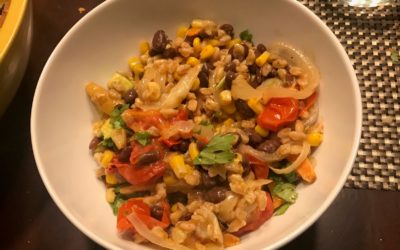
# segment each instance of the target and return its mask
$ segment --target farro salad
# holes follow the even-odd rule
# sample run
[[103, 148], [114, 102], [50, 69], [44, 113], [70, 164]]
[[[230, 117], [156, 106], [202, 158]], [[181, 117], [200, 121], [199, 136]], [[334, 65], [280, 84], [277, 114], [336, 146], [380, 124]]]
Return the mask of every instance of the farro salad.
[[188, 27], [180, 27], [175, 38], [171, 40], [163, 30], [156, 31], [151, 43], [142, 42], [139, 55], [128, 60], [129, 72], [115, 72], [105, 88], [93, 82], [86, 84], [86, 92], [103, 117], [93, 123], [94, 136], [89, 146], [94, 158], [100, 166], [96, 173], [106, 186], [106, 199], [117, 216], [116, 230], [123, 236], [140, 243], [149, 242], [168, 249], [220, 249], [239, 244], [241, 236], [256, 230], [274, 215], [282, 215], [297, 199], [296, 186], [302, 183], [310, 184], [316, 180], [312, 151], [321, 144], [323, 136], [323, 126], [318, 117], [318, 96], [319, 74], [312, 62], [298, 50], [284, 43], [255, 44], [249, 29], [236, 36], [233, 26], [229, 24], [218, 25], [211, 20], [193, 20]]

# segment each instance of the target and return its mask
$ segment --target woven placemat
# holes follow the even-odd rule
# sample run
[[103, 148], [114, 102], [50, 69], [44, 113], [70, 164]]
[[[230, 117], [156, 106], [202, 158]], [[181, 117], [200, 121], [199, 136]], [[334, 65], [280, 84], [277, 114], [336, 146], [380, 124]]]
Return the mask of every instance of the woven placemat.
[[363, 111], [362, 135], [356, 160], [351, 173], [346, 183], [346, 187], [391, 190], [400, 190], [400, 148], [399, 144], [400, 136], [400, 104], [399, 100], [400, 90], [400, 62], [394, 62], [392, 58], [394, 51], [400, 52], [400, 1], [395, 1], [390, 5], [372, 8], [357, 8], [342, 4], [338, 1], [315, 0], [311, 1], [301, 0], [301, 2], [319, 16], [336, 35], [346, 50], [353, 64], [358, 79], [362, 97]]

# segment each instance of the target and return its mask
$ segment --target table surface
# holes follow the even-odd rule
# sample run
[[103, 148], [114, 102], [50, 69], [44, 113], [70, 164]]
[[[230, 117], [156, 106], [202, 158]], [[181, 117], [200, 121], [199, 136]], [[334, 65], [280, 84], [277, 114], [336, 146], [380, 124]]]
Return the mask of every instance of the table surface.
[[[37, 81], [45, 63], [54, 48], [63, 36], [85, 13], [79, 13], [78, 8], [82, 7], [89, 11], [103, 1], [97, 0], [71, 0], [65, 1], [43, 0], [33, 0], [33, 14], [34, 27], [32, 49], [27, 69], [17, 95], [5, 114], [0, 120], [0, 131], [3, 131], [3, 141], [0, 145], [0, 164], [1, 168], [0, 195], [1, 199], [0, 213], [2, 217], [1, 223], [0, 246], [5, 249], [104, 249], [88, 238], [70, 223], [57, 207], [50, 197], [45, 188], [38, 173], [34, 159], [30, 139], [30, 117], [31, 105]], [[399, 249], [400, 245], [400, 193], [391, 191], [378, 191], [355, 189], [343, 189], [330, 207], [313, 226], [281, 249]]]

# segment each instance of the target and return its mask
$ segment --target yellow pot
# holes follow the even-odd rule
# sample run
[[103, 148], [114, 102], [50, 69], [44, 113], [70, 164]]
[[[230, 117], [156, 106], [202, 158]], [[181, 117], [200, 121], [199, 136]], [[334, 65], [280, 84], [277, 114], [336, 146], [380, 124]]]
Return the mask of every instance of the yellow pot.
[[27, 63], [29, 55], [32, 29], [31, 26], [32, 21], [31, 5], [29, 0], [9, 0], [9, 7], [3, 23], [0, 29], [0, 116], [2, 115], [14, 96], [23, 76]]

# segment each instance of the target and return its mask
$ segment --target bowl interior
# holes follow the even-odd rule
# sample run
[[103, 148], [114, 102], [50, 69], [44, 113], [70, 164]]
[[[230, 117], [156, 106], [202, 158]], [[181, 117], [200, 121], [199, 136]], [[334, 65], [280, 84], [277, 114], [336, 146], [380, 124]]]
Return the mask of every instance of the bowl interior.
[[[316, 220], [329, 205], [341, 189], [353, 163], [360, 134], [361, 106], [358, 86], [349, 61], [340, 44], [329, 30], [308, 10], [295, 1], [254, 1], [250, 4], [245, 1], [186, 1], [182, 0], [166, 1], [148, 0], [144, 2], [119, 0], [106, 2], [83, 18], [64, 38], [53, 53], [42, 73], [35, 95], [32, 113], [32, 141], [35, 156], [40, 173], [49, 192], [65, 215], [84, 233], [107, 248], [130, 248], [134, 244], [120, 238], [115, 229], [116, 219], [105, 199], [105, 191], [103, 185], [95, 177], [96, 164], [89, 154], [88, 145], [91, 139], [91, 124], [98, 115], [84, 92], [85, 82], [93, 81], [104, 85], [113, 72], [127, 70], [127, 59], [136, 54], [140, 40], [151, 40], [153, 33], [158, 29], [163, 29], [173, 38], [178, 26], [189, 23], [194, 18], [212, 19], [219, 23], [231, 23], [235, 28], [237, 35], [241, 30], [248, 29], [253, 33], [255, 42], [286, 41], [300, 48], [315, 61], [322, 77], [320, 96], [321, 115], [325, 123], [325, 135], [324, 142], [317, 152], [317, 180], [313, 185], [300, 187], [298, 200], [287, 212], [284, 216], [274, 217], [266, 223], [258, 230], [244, 237], [241, 244], [231, 249], [254, 249], [279, 247], [303, 231]], [[135, 246], [135, 249], [148, 249], [148, 246]]]

